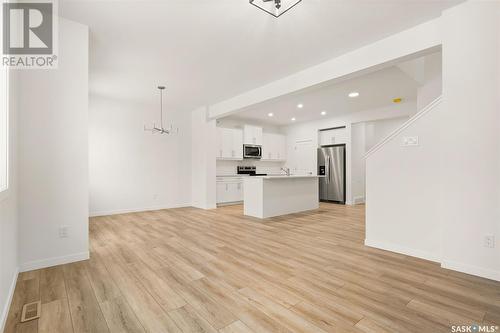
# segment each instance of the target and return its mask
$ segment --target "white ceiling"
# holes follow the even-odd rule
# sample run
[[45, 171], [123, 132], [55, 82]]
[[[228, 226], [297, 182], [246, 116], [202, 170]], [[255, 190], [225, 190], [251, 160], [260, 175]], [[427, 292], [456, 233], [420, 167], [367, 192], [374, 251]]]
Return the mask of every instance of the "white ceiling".
[[[328, 86], [309, 90], [296, 94], [283, 97], [277, 100], [264, 103], [245, 110], [227, 118], [234, 119], [250, 120], [254, 122], [270, 124], [280, 126], [319, 119], [339, 116], [354, 112], [383, 107], [393, 104], [393, 98], [402, 98], [404, 102], [415, 101], [419, 84], [415, 80], [395, 66]], [[349, 98], [348, 94], [355, 91], [361, 94], [356, 98]], [[303, 104], [303, 108], [298, 108], [297, 104]], [[326, 115], [321, 115], [321, 111], [326, 111]], [[273, 113], [273, 117], [269, 117], [267, 113]], [[295, 121], [290, 120], [294, 117]]]
[[278, 20], [252, 6], [245, 0], [150, 0], [122, 1], [60, 0], [60, 11], [62, 16], [90, 26], [90, 93], [104, 98], [145, 103], [157, 103], [156, 87], [159, 83], [167, 85], [166, 106], [169, 110], [189, 111], [201, 105], [212, 104], [303, 69], [438, 16], [443, 9], [463, 1], [455, 0], [305, 0]]

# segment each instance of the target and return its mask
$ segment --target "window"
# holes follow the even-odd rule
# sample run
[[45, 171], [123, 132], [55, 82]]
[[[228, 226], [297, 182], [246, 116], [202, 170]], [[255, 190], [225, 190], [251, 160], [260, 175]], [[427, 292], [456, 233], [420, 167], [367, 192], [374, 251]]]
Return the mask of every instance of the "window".
[[8, 171], [9, 161], [8, 157], [9, 153], [8, 149], [9, 143], [9, 119], [8, 115], [9, 111], [8, 98], [9, 93], [8, 88], [8, 70], [4, 68], [0, 68], [0, 194], [8, 189]]

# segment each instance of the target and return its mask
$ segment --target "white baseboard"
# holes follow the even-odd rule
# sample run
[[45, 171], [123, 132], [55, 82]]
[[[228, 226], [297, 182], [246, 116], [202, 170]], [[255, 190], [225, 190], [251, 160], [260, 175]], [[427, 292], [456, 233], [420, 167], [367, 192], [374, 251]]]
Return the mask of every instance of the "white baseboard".
[[448, 269], [454, 270], [460, 272], [477, 276], [497, 281], [500, 281], [500, 271], [497, 271], [489, 269], [471, 265], [461, 263], [452, 261], [447, 261], [445, 260], [441, 263], [441, 267]]
[[233, 202], [229, 202], [221, 203], [217, 203], [217, 207], [223, 207], [228, 206], [239, 205], [243, 204], [243, 201], [237, 201]]
[[365, 245], [371, 247], [407, 255], [431, 261], [441, 263], [441, 267], [452, 270], [497, 281], [500, 281], [500, 271], [493, 270], [476, 266], [461, 263], [452, 261], [443, 260], [434, 254], [419, 250], [408, 248], [395, 244], [365, 239]]
[[89, 259], [89, 252], [81, 252], [83, 253], [78, 253], [65, 256], [57, 257], [50, 258], [36, 261], [27, 262], [20, 265], [20, 272], [24, 272], [39, 269], [75, 262]]
[[128, 209], [119, 209], [115, 210], [99, 211], [91, 212], [89, 213], [90, 217], [108, 216], [113, 215], [142, 212], [149, 211], [161, 210], [166, 209], [179, 208], [190, 207], [192, 203], [184, 203], [186, 204], [164, 205], [154, 206], [138, 208]]
[[193, 203], [191, 206], [191, 207], [206, 210], [211, 210], [216, 209], [218, 205], [216, 204], [203, 204]]
[[2, 312], [0, 320], [0, 332], [3, 332], [5, 327], [7, 318], [12, 301], [16, 285], [19, 272], [19, 268], [16, 268], [11, 285], [8, 296], [6, 301], [5, 306]]
[[365, 197], [363, 196], [356, 196], [358, 197], [354, 197], [353, 200], [353, 201], [355, 205], [357, 204], [361, 204], [365, 203]]
[[435, 262], [441, 262], [441, 258], [434, 254], [416, 249], [409, 248], [396, 244], [384, 242], [373, 240], [365, 239], [365, 245], [371, 247], [389, 251], [411, 256]]

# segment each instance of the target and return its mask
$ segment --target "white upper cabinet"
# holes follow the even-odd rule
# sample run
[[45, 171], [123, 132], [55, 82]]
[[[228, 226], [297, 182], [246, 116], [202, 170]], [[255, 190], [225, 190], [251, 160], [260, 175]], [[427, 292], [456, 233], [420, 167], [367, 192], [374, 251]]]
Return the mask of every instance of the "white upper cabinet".
[[232, 154], [233, 157], [239, 160], [243, 160], [243, 131], [238, 129], [233, 129], [231, 130], [232, 134], [232, 151], [235, 151]]
[[244, 134], [244, 142], [242, 142], [246, 145], [257, 145], [262, 146], [263, 144], [263, 136], [262, 127], [255, 126], [249, 125], [245, 125], [243, 130]]
[[343, 128], [339, 128], [327, 130], [320, 131], [319, 134], [319, 140], [320, 146], [332, 145], [339, 144], [345, 144], [347, 143], [348, 135], [347, 130], [344, 126]]
[[262, 156], [262, 160], [267, 160], [271, 161], [274, 160], [278, 161], [282, 161], [286, 160], [286, 137], [283, 135], [267, 133], [263, 134]]
[[243, 144], [262, 146], [262, 161], [286, 161], [286, 139], [285, 135], [267, 133], [263, 133], [261, 127], [245, 125], [244, 130], [238, 129], [223, 128], [219, 127], [217, 129], [217, 159], [222, 160], [243, 160]]
[[243, 134], [242, 130], [236, 129], [221, 128], [217, 128], [217, 159], [236, 160], [243, 160]]
[[280, 160], [285, 161], [286, 159], [287, 151], [286, 136], [282, 135], [277, 135], [276, 139], [277, 141], [277, 159]]

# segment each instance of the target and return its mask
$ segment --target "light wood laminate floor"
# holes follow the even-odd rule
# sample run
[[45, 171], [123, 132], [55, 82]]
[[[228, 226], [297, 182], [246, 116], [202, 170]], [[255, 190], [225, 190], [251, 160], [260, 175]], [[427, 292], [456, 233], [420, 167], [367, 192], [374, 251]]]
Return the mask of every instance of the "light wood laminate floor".
[[[90, 223], [91, 260], [20, 274], [8, 319], [5, 332], [219, 332], [223, 333], [306, 332], [449, 332], [452, 324], [500, 324], [500, 283], [443, 269], [438, 264], [364, 246], [364, 207], [321, 204], [320, 210], [260, 221], [242, 216], [242, 206], [226, 207], [211, 211], [185, 208], [93, 218]], [[42, 314], [41, 319], [21, 324], [19, 320], [22, 304], [42, 299]]]

